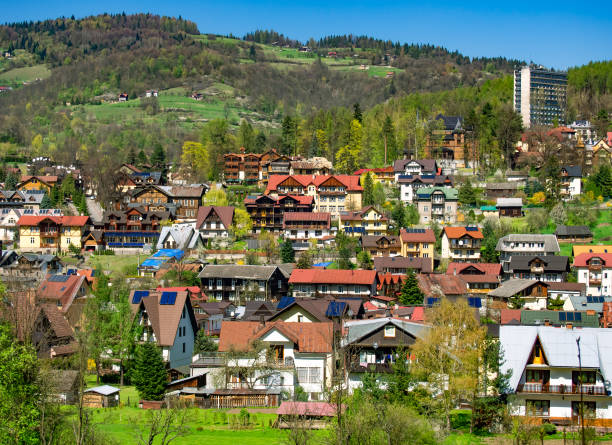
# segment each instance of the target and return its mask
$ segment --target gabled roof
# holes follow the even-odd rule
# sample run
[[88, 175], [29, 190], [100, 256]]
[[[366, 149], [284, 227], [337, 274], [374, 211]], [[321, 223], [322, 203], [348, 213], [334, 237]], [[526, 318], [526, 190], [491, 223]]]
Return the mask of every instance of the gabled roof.
[[225, 352], [231, 350], [248, 350], [253, 341], [260, 339], [266, 334], [274, 330], [278, 331], [296, 344], [298, 351], [302, 353], [328, 353], [332, 352], [333, 334], [333, 323], [302, 323], [278, 321], [265, 323], [244, 321], [224, 321], [221, 326], [219, 345], [219, 352]]
[[405, 172], [405, 166], [410, 163], [414, 162], [420, 165], [423, 171], [430, 172], [435, 172], [436, 168], [436, 160], [432, 159], [424, 159], [420, 160], [410, 159], [399, 159], [394, 162], [393, 167], [394, 172]]
[[593, 235], [589, 227], [585, 225], [570, 226], [568, 225], [558, 225], [556, 228], [555, 234], [558, 238], [558, 236], [576, 236], [576, 235], [588, 237], [592, 237]]
[[429, 329], [430, 326], [420, 323], [411, 322], [389, 317], [379, 318], [363, 320], [354, 320], [346, 321], [344, 325], [347, 332], [346, 338], [341, 342], [343, 346], [355, 343], [386, 325], [391, 324], [395, 326], [412, 337], [418, 338], [424, 336]]
[[340, 219], [343, 221], [353, 221], [358, 220], [356, 221], [362, 220], [371, 210], [381, 215], [379, 221], [388, 221], [388, 218], [384, 216], [381, 212], [372, 205], [367, 205], [369, 206], [363, 207], [361, 210], [349, 212], [351, 211], [341, 212], [340, 215]]
[[[545, 252], [559, 252], [560, 248], [556, 236], [552, 234], [509, 234], [499, 239], [496, 248], [497, 251], [501, 251], [505, 249], [504, 242], [513, 243], [545, 243], [543, 248]], [[517, 250], [518, 246], [516, 246]]]
[[413, 257], [391, 256], [385, 256], [381, 257], [373, 257], [374, 269], [380, 272], [390, 269], [413, 269], [421, 272], [428, 273], [432, 272], [432, 262], [430, 258]]
[[434, 231], [430, 228], [424, 229], [406, 229], [402, 228], [400, 231], [400, 238], [403, 243], [435, 243], [436, 240]]
[[56, 305], [50, 304], [40, 304], [41, 311], [46, 319], [49, 321], [50, 327], [56, 337], [60, 339], [63, 338], [73, 338], [74, 333], [72, 328], [62, 313]]
[[547, 288], [548, 284], [538, 280], [520, 279], [511, 279], [502, 283], [498, 288], [493, 290], [489, 292], [489, 296], [501, 298], [510, 298], [528, 288], [538, 283], [544, 284]]
[[356, 175], [275, 175], [269, 175], [266, 194], [276, 191], [279, 185], [286, 180], [290, 178], [298, 182], [304, 187], [311, 185], [318, 187], [322, 185], [330, 179], [335, 179], [344, 185], [348, 191], [362, 191], [363, 189], [360, 183], [360, 177]]
[[458, 131], [463, 129], [462, 124], [463, 126], [463, 118], [460, 116], [446, 116], [442, 114], [438, 114], [436, 117], [436, 120], [442, 120], [446, 131]]
[[400, 247], [400, 240], [398, 236], [394, 235], [362, 235], [360, 239], [362, 247], [367, 248], [374, 248], [378, 247], [378, 242], [386, 239], [391, 247]]
[[524, 270], [529, 270], [533, 261], [537, 259], [541, 260], [544, 264], [544, 273], [555, 272], [564, 272], [569, 271], [569, 258], [565, 256], [549, 255], [511, 255], [509, 265], [509, 270], [513, 271]]
[[604, 266], [609, 267], [612, 265], [612, 253], [582, 253], [574, 258], [574, 262], [572, 266], [575, 267], [584, 267], [588, 266], [589, 261], [593, 258], [600, 258], [602, 261]]
[[518, 188], [518, 183], [516, 182], [504, 182], [502, 183], [487, 183], [485, 187], [488, 190], [511, 190], [516, 191]]
[[77, 275], [48, 275], [41, 283], [38, 288], [37, 293], [37, 299], [57, 301], [62, 305], [62, 312], [66, 312], [75, 298], [81, 286], [85, 285], [85, 277]]
[[312, 416], [321, 417], [335, 417], [337, 413], [337, 407], [335, 404], [326, 402], [303, 402], [283, 401], [275, 413], [278, 415]]
[[203, 206], [198, 209], [196, 228], [198, 229], [201, 228], [202, 224], [211, 213], [215, 213], [219, 218], [227, 230], [232, 225], [234, 214], [235, 208], [232, 206]]
[[462, 274], [466, 269], [470, 268], [474, 268], [481, 272], [484, 275], [494, 275], [499, 276], [502, 272], [502, 265], [498, 263], [469, 263], [449, 262], [446, 273], [447, 275]]
[[444, 194], [446, 200], [450, 200], [453, 201], [458, 199], [458, 190], [454, 188], [446, 187], [423, 187], [418, 189], [417, 194], [417, 199], [421, 200], [422, 199], [426, 200], [430, 199], [432, 194], [440, 192]]
[[89, 223], [90, 220], [88, 216], [54, 216], [42, 215], [38, 216], [30, 215], [24, 215], [19, 218], [17, 224], [20, 226], [36, 226], [40, 224], [43, 220], [49, 220], [58, 225], [65, 226], [78, 226], [82, 227]]
[[575, 165], [569, 166], [571, 165], [561, 166], [561, 172], [562, 174], [566, 173], [568, 178], [569, 177], [578, 177], [578, 178], [582, 177], [582, 168], [579, 166]]
[[354, 284], [367, 285], [369, 286], [377, 282], [376, 271], [372, 270], [347, 270], [317, 269], [294, 269], [289, 280], [289, 284], [344, 284], [349, 285]]
[[497, 208], [508, 207], [517, 207], [522, 208], [523, 204], [523, 202], [522, 198], [507, 198], [499, 197], [501, 198], [497, 198], [497, 202], [496, 204]]
[[195, 247], [200, 236], [199, 232], [194, 229], [191, 225], [182, 225], [180, 226], [166, 226], [162, 227], [157, 243], [157, 249], [162, 249], [166, 241], [171, 237], [175, 242], [178, 249], [182, 250], [195, 248]]
[[204, 267], [198, 276], [200, 278], [234, 278], [256, 280], [269, 280], [278, 268], [280, 267], [276, 265], [262, 266], [264, 265], [217, 265], [209, 264]]
[[452, 275], [440, 274], [418, 274], [417, 279], [419, 283], [419, 286], [425, 295], [434, 297], [443, 295], [448, 296], [459, 295], [464, 295], [468, 293], [468, 288], [466, 282], [461, 277]]
[[484, 239], [483, 235], [479, 227], [444, 227], [444, 234], [450, 239], [458, 239], [463, 237], [467, 235], [468, 236], [474, 239]]
[[586, 283], [560, 282], [547, 282], [549, 294], [552, 290], [553, 291], [580, 292], [581, 295], [584, 295], [586, 291]]
[[84, 391], [85, 393], [91, 392], [107, 396], [112, 394], [119, 393], [120, 389], [112, 386], [107, 385], [103, 385], [97, 387], [91, 388]]
[[564, 368], [579, 368], [577, 339], [580, 336], [581, 367], [588, 369], [599, 369], [602, 373], [605, 381], [612, 379], [612, 329], [594, 328], [568, 329], [562, 329], [549, 326], [500, 326], [500, 342], [504, 352], [505, 361], [502, 365], [502, 372], [512, 371], [509, 384], [511, 391], [515, 391], [519, 383], [536, 340], [539, 339], [549, 366]]
[[305, 221], [310, 222], [324, 222], [329, 229], [331, 222], [331, 214], [327, 212], [285, 212], [283, 215], [283, 228], [287, 222], [301, 222]]

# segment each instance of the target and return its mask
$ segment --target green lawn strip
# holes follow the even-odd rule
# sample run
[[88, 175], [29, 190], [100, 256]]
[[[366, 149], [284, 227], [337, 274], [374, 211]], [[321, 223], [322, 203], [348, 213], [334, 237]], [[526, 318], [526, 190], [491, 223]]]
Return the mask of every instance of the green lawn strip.
[[87, 264], [93, 267], [97, 267], [98, 265], [105, 271], [110, 271], [111, 273], [123, 272], [128, 268], [132, 269], [147, 258], [150, 255], [142, 254], [140, 255], [93, 255], [88, 258]]
[[0, 74], [0, 81], [23, 82], [29, 82], [34, 81], [37, 79], [43, 79], [48, 78], [51, 74], [51, 72], [47, 66], [43, 64], [31, 66], [11, 69]]

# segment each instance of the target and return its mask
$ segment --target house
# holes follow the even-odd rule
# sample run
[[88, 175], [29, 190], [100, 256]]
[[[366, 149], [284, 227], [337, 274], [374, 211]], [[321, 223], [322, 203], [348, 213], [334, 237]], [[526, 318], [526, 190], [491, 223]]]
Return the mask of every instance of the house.
[[118, 101], [120, 102], [124, 102], [128, 101], [129, 97], [130, 96], [126, 93], [120, 93], [118, 96]]
[[207, 187], [203, 185], [170, 186], [152, 185], [148, 185], [141, 187], [136, 187], [128, 193], [130, 203], [146, 207], [150, 210], [160, 212], [168, 211], [172, 208], [177, 219], [184, 219], [195, 220], [203, 197], [206, 191]]
[[269, 301], [278, 300], [288, 292], [288, 282], [289, 276], [284, 269], [276, 265], [261, 266], [257, 265], [218, 265], [208, 264], [198, 275], [201, 281], [201, 288], [208, 295], [209, 299], [238, 302], [252, 299]]
[[196, 227], [203, 239], [208, 239], [218, 237], [225, 238], [229, 237], [230, 231], [233, 221], [235, 208], [231, 206], [203, 206], [198, 209]]
[[281, 233], [283, 229], [284, 214], [292, 212], [312, 212], [314, 204], [314, 197], [310, 196], [294, 195], [280, 195], [276, 197], [268, 195], [248, 195], [244, 201], [245, 205], [253, 224], [252, 229], [253, 233], [261, 233], [263, 230], [274, 233]]
[[425, 159], [421, 160], [409, 159], [399, 159], [394, 162], [393, 169], [395, 176], [395, 180], [397, 183], [400, 177], [401, 176], [438, 175], [439, 170], [435, 159]]
[[592, 167], [591, 171], [594, 172], [598, 170], [602, 165], [608, 165], [612, 164], [612, 145], [605, 140], [606, 139], [602, 139], [592, 146]]
[[429, 258], [419, 257], [387, 256], [383, 257], [377, 257], [373, 258], [375, 270], [380, 273], [401, 274], [406, 274], [411, 270], [417, 273], [431, 273], [433, 270], [433, 264]]
[[250, 388], [259, 390], [280, 389], [292, 395], [298, 384], [308, 395], [309, 400], [316, 401], [320, 400], [331, 385], [333, 359], [333, 323], [299, 323], [278, 321], [261, 323], [257, 322], [227, 321], [222, 324], [219, 342], [219, 353], [226, 353], [231, 350], [236, 351], [249, 351], [256, 340], [267, 346], [260, 357], [237, 359], [237, 366], [252, 366], [253, 362], [264, 363], [270, 369], [266, 378], [256, 375], [251, 377], [240, 375], [229, 375], [227, 382], [228, 388], [242, 388], [249, 387], [249, 380], [251, 380]]
[[612, 245], [572, 245], [572, 256], [575, 258], [580, 255], [586, 253], [597, 253], [601, 254], [608, 253], [612, 253]]
[[600, 317], [604, 312], [604, 303], [608, 303], [612, 302], [612, 296], [595, 296], [573, 295], [568, 297], [565, 301], [563, 308], [564, 311], [584, 311], [597, 313]]
[[145, 97], [149, 98], [150, 97], [158, 97], [158, 90], [147, 90], [145, 93]]
[[33, 215], [38, 214], [46, 214], [59, 216], [63, 215], [60, 209], [40, 209], [41, 202], [46, 192], [45, 190], [32, 189], [34, 190], [17, 190], [13, 191], [5, 190], [0, 190], [0, 209], [4, 210], [12, 208], [15, 209], [19, 209], [25, 214], [26, 211]]
[[377, 273], [373, 270], [328, 270], [306, 269], [294, 269], [289, 279], [289, 284], [293, 286], [293, 296], [297, 298], [330, 296], [336, 298], [357, 297], [367, 300], [372, 296], [376, 294], [377, 284]]
[[[224, 163], [224, 180], [228, 183], [236, 183], [255, 184], [262, 179], [262, 173], [261, 164], [262, 154], [247, 153], [244, 147], [241, 148], [239, 153], [231, 153], [223, 155]], [[276, 157], [280, 157], [280, 155], [276, 155]]]
[[556, 236], [559, 243], [589, 243], [593, 241], [593, 235], [589, 227], [585, 225], [573, 226], [561, 225], [557, 225], [555, 232], [555, 236]]
[[571, 166], [562, 166], [560, 174], [561, 178], [560, 190], [561, 198], [564, 200], [570, 200], [576, 196], [580, 195], [582, 191], [581, 187], [582, 171], [581, 166]]
[[177, 249], [185, 251], [193, 251], [204, 246], [202, 238], [199, 232], [194, 228], [192, 224], [173, 224], [175, 225], [162, 227], [156, 246], [156, 249]]
[[418, 210], [421, 224], [428, 224], [432, 221], [443, 223], [452, 223], [456, 222], [457, 218], [458, 190], [453, 188], [444, 187], [425, 187], [417, 190], [417, 200]]
[[43, 191], [47, 193], [50, 193], [53, 187], [58, 184], [58, 176], [39, 176], [23, 175], [20, 182], [16, 188], [20, 191], [25, 191], [36, 190]]
[[313, 157], [308, 159], [299, 159], [290, 161], [290, 170], [289, 174], [294, 175], [315, 175], [313, 176], [331, 175], [333, 171], [333, 166], [331, 162], [324, 157]]
[[445, 227], [442, 234], [441, 251], [442, 258], [447, 258], [457, 262], [475, 262], [479, 261], [481, 244], [484, 237], [479, 227], [471, 226], [463, 227]]
[[362, 378], [366, 373], [379, 374], [389, 374], [393, 372], [393, 364], [398, 360], [397, 353], [398, 348], [406, 348], [407, 359], [411, 359], [411, 355], [408, 351], [418, 338], [425, 336], [429, 329], [428, 325], [398, 319], [390, 317], [384, 317], [367, 320], [354, 320], [346, 321], [344, 325], [346, 333], [345, 337], [342, 341], [342, 346], [345, 352], [348, 371], [348, 391], [352, 392], [362, 386]]
[[115, 407], [119, 406], [120, 398], [120, 389], [118, 388], [107, 385], [103, 385], [97, 387], [91, 388], [84, 391], [83, 396], [83, 407], [90, 408], [100, 408]]
[[46, 254], [24, 253], [20, 255], [12, 250], [4, 250], [2, 256], [0, 266], [0, 276], [5, 284], [19, 283], [20, 286], [32, 287], [36, 287], [40, 281], [44, 279], [48, 275], [61, 274], [63, 266], [60, 260], [56, 255]]
[[153, 278], [162, 267], [164, 265], [171, 264], [175, 264], [180, 261], [184, 255], [184, 251], [179, 249], [174, 249], [165, 248], [158, 250], [140, 264], [138, 266], [138, 275], [142, 277], [149, 276]]
[[129, 171], [128, 167], [119, 170], [122, 175], [118, 180], [118, 189], [123, 193], [127, 193], [138, 187], [144, 187], [148, 185], [162, 185], [162, 172], [157, 172]]
[[434, 230], [427, 228], [400, 228], [401, 256], [413, 258], [416, 257], [429, 259], [433, 270], [434, 250], [436, 240]]
[[82, 245], [81, 241], [87, 230], [89, 230], [90, 220], [88, 216], [43, 216], [24, 215], [19, 218], [17, 224], [19, 227], [19, 239], [20, 249], [24, 252], [30, 252], [43, 251], [47, 253], [62, 251], [67, 251], [72, 246], [81, 249]]
[[192, 360], [195, 336], [197, 331], [197, 325], [193, 309], [187, 292], [180, 292], [135, 290], [130, 293], [130, 300], [135, 321], [142, 331], [137, 341], [144, 342], [154, 342], [161, 348], [164, 361], [168, 363], [170, 368], [176, 368], [182, 366], [188, 366]]
[[586, 296], [586, 285], [582, 283], [564, 282], [550, 282], [548, 289], [548, 296], [549, 300], [554, 299], [560, 298], [566, 302], [570, 297]]
[[600, 326], [599, 318], [599, 314], [592, 310], [565, 311], [551, 310], [521, 310], [521, 325], [534, 326], [540, 326], [538, 325], [572, 328], [596, 328]]
[[387, 256], [396, 256], [400, 255], [401, 247], [400, 237], [395, 235], [362, 235], [360, 238], [360, 242], [362, 249], [369, 252], [372, 257]]
[[333, 418], [337, 416], [337, 412], [338, 408], [336, 404], [327, 402], [311, 402], [289, 401], [283, 401], [275, 413], [278, 415], [276, 426], [281, 429], [294, 428], [295, 421], [298, 421], [309, 429], [324, 429], [328, 428], [329, 423]]
[[277, 157], [269, 157], [266, 161], [261, 163], [261, 167], [262, 173], [260, 182], [265, 186], [267, 186], [270, 175], [292, 175], [291, 163], [293, 158], [289, 156], [285, 155], [280, 155]]
[[60, 404], [66, 404], [73, 405], [77, 400], [81, 382], [79, 372], [75, 370], [55, 370], [50, 373], [50, 380], [52, 391], [51, 398]]
[[549, 282], [564, 282], [569, 271], [569, 258], [565, 256], [547, 255], [515, 255], [511, 257], [508, 267], [504, 272], [504, 279], [515, 278], [519, 278], [535, 280], [541, 280]]
[[148, 210], [142, 207], [131, 207], [126, 210], [120, 211], [111, 210], [104, 213], [102, 225], [103, 239], [107, 249], [141, 249], [146, 245], [156, 245], [162, 228], [161, 223], [170, 219], [171, 215], [166, 211], [161, 212]]
[[561, 251], [556, 236], [552, 234], [509, 234], [499, 239], [495, 250], [501, 253], [499, 259], [505, 271], [507, 271], [511, 257], [515, 255], [554, 255]]
[[496, 206], [498, 213], [499, 217], [519, 217], [523, 216], [523, 209], [522, 211], [523, 203], [522, 198], [503, 198], [499, 197], [501, 198], [497, 198], [497, 202]]
[[359, 211], [347, 212], [341, 212], [339, 226], [348, 236], [357, 237], [364, 235], [378, 236], [387, 234], [389, 219], [385, 216], [373, 206], [367, 206]]
[[86, 299], [90, 291], [90, 287], [87, 282], [84, 276], [72, 275], [48, 275], [40, 284], [36, 292], [37, 301], [44, 304], [48, 303], [56, 306], [66, 318], [72, 327], [77, 327], [81, 325], [81, 319], [86, 302]]
[[419, 189], [426, 187], [453, 187], [454, 183], [453, 177], [449, 175], [400, 175], [397, 181], [400, 186], [400, 199], [405, 203], [411, 203], [415, 201], [415, 198]]
[[305, 298], [283, 297], [277, 305], [277, 312], [268, 319], [270, 321], [278, 321], [308, 323], [315, 322], [337, 322], [334, 326], [335, 330], [339, 330], [341, 327], [337, 320], [345, 320], [349, 319], [362, 318], [364, 313], [363, 306], [363, 300], [359, 299], [311, 298]]
[[[53, 358], [58, 355], [56, 351], [59, 349], [67, 349], [68, 354], [59, 354], [62, 355], [69, 355], [77, 350], [76, 343], [73, 329], [61, 309], [52, 303], [40, 303], [31, 335], [32, 342], [36, 349], [39, 358]], [[27, 314], [24, 314], [24, 320], [23, 327], [28, 324]], [[28, 307], [27, 305], [22, 307]]]
[[485, 186], [485, 197], [490, 200], [494, 200], [498, 198], [510, 198], [514, 197], [518, 190], [518, 186], [517, 182], [503, 182], [499, 183], [487, 183]]
[[270, 175], [265, 194], [274, 196], [287, 195], [313, 196], [314, 212], [330, 212], [333, 218], [337, 218], [342, 212], [362, 208], [362, 195], [363, 189], [360, 183], [360, 177], [352, 175], [322, 175], [318, 176], [308, 175]]
[[311, 240], [321, 241], [325, 238], [331, 236], [331, 214], [327, 212], [322, 212], [318, 213], [312, 212], [288, 212], [283, 214], [283, 221], [284, 237], [294, 242], [294, 248], [309, 249], [308, 241]]
[[450, 262], [447, 268], [446, 274], [460, 277], [466, 283], [470, 293], [487, 293], [491, 290], [499, 287], [501, 280], [501, 273], [502, 271], [501, 264], [493, 263], [480, 263], [458, 262]]
[[235, 319], [235, 316], [237, 307], [228, 301], [214, 301], [212, 302], [200, 302], [193, 306], [199, 329], [203, 329], [208, 336], [218, 336], [220, 332], [222, 320]]
[[430, 156], [436, 158], [441, 158], [448, 161], [454, 161], [457, 167], [469, 167], [465, 161], [468, 159], [472, 159], [471, 155], [473, 150], [472, 143], [465, 138], [466, 130], [464, 126], [464, 119], [460, 116], [447, 116], [440, 114], [436, 116], [434, 123], [437, 127], [432, 132], [431, 136], [428, 136], [425, 149], [426, 156]]
[[375, 168], [367, 169], [369, 168], [360, 169], [353, 173], [354, 175], [361, 176], [365, 174], [370, 173], [375, 181], [382, 183], [383, 185], [392, 186], [395, 182], [395, 175], [394, 171], [393, 166], [389, 166], [385, 167]]
[[548, 291], [549, 284], [539, 280], [519, 279], [513, 278], [504, 282], [497, 288], [488, 293], [489, 298], [495, 301], [499, 301], [507, 304], [510, 299], [517, 298], [524, 300], [524, 308], [534, 310], [547, 309]]
[[194, 92], [191, 94], [191, 98], [195, 100], [199, 101], [203, 100], [204, 96], [202, 93]]
[[545, 421], [562, 426], [577, 425], [582, 405], [585, 426], [608, 427], [612, 424], [610, 413], [611, 398], [605, 383], [612, 378], [609, 374], [612, 366], [612, 355], [609, 348], [612, 343], [612, 331], [608, 329], [594, 328], [575, 329], [571, 328], [560, 329], [552, 326], [500, 326], [500, 344], [504, 351], [505, 360], [500, 370], [505, 373], [510, 373], [509, 390], [515, 400], [511, 414], [527, 417], [541, 422]]
[[467, 296], [469, 292], [466, 282], [460, 276], [441, 274], [426, 274], [422, 273], [417, 275], [417, 279], [419, 283], [419, 287], [425, 296], [425, 302], [429, 307], [438, 302], [440, 298], [445, 297], [450, 299], [454, 299]]
[[612, 253], [584, 253], [574, 257], [574, 262], [572, 266], [577, 272], [577, 282], [582, 283], [586, 285], [586, 296], [598, 296], [609, 295], [612, 291]]
[[406, 274], [395, 274], [387, 272], [378, 272], [378, 278], [377, 295], [391, 297], [395, 297], [401, 293], [401, 290], [406, 278]]

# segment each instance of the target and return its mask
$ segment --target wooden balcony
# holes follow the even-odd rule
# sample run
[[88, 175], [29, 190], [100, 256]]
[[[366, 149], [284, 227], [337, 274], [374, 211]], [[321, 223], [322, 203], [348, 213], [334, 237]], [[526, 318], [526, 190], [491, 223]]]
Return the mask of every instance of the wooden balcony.
[[536, 383], [527, 383], [523, 384], [518, 384], [517, 393], [551, 394], [578, 394], [582, 393], [584, 395], [607, 396], [607, 392], [604, 386], [596, 385], [555, 385]]
[[602, 281], [601, 279], [589, 279], [589, 285], [592, 286], [600, 286]]

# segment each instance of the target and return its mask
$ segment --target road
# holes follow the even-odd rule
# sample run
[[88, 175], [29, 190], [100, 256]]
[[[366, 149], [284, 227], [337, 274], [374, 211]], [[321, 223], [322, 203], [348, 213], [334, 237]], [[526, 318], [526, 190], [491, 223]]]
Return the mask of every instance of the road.
[[103, 218], [103, 210], [98, 202], [91, 198], [87, 198], [86, 202], [89, 215], [93, 222], [101, 222]]

